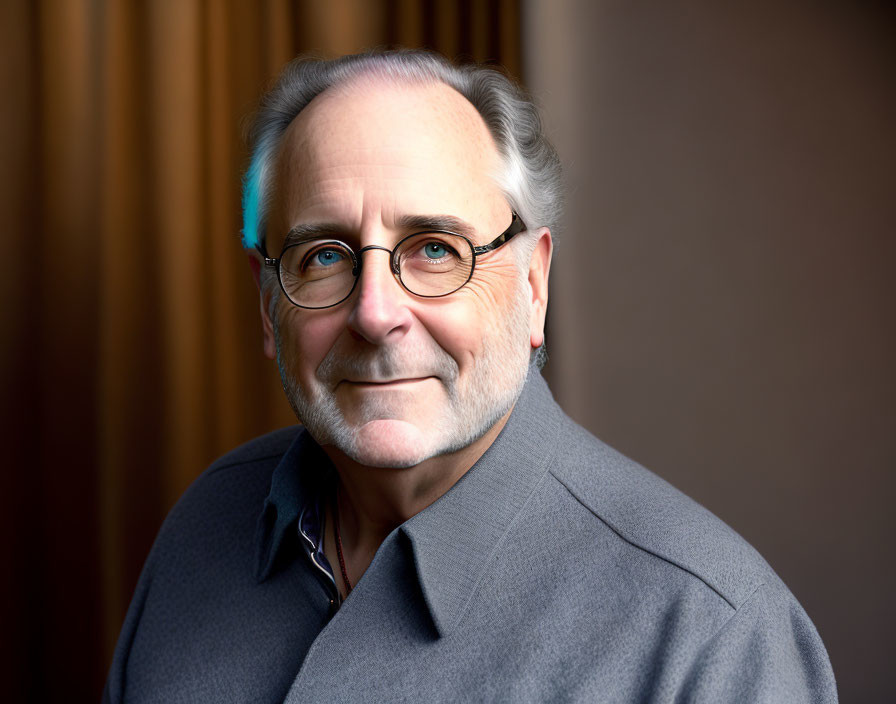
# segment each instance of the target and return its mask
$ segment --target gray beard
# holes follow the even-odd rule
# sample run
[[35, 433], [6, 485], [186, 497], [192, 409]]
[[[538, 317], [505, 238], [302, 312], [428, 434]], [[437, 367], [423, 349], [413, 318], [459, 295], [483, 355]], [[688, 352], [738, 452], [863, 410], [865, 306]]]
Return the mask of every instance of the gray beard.
[[[292, 409], [314, 439], [321, 445], [333, 445], [350, 458], [362, 464], [371, 465], [353, 427], [347, 422], [335, 399], [335, 385], [342, 379], [384, 379], [401, 377], [436, 376], [446, 389], [448, 402], [439, 432], [440, 442], [389, 464], [395, 468], [411, 467], [427, 459], [461, 450], [479, 439], [511, 409], [521, 393], [529, 369], [528, 305], [525, 286], [520, 286], [500, 324], [486, 332], [483, 353], [475, 362], [465, 386], [461, 383], [457, 362], [433, 341], [430, 348], [399, 352], [397, 348], [367, 346], [350, 350], [334, 345], [316, 371], [317, 388], [307, 390], [300, 387], [284, 359], [278, 315], [274, 316], [274, 330], [277, 352], [277, 362], [284, 390]], [[362, 418], [369, 419], [397, 417], [389, 398], [372, 397], [356, 410]]]

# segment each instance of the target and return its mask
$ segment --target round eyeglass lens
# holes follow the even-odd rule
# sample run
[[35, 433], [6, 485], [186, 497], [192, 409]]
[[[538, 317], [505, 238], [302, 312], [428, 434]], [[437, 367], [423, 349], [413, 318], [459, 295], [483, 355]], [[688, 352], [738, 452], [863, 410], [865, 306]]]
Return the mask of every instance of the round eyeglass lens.
[[288, 247], [283, 253], [280, 262], [280, 279], [285, 292], [294, 303], [300, 306], [313, 308], [334, 305], [343, 299], [351, 292], [355, 279], [353, 271], [354, 263], [351, 250], [339, 241], [317, 240]]
[[422, 296], [434, 297], [449, 294], [459, 289], [470, 279], [474, 262], [473, 250], [468, 240], [460, 236], [447, 233], [431, 232], [416, 234], [401, 241], [396, 249], [395, 255], [397, 260], [401, 282], [412, 293]]

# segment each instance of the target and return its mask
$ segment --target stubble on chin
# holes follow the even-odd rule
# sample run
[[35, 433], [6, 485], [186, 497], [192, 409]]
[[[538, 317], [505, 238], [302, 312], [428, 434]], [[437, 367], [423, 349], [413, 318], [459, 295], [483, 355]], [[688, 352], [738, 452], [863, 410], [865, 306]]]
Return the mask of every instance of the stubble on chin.
[[[347, 351], [335, 345], [319, 366], [310, 384], [300, 385], [291, 370], [292, 365], [285, 355], [279, 328], [275, 323], [275, 335], [277, 339], [277, 361], [285, 394], [296, 416], [320, 445], [332, 445], [355, 461], [368, 466], [403, 468], [413, 466], [441, 452], [441, 448], [431, 446], [422, 433], [414, 433], [412, 419], [419, 420], [420, 413], [409, 407], [403, 392], [368, 394], [357, 400], [347, 414], [341, 406], [337, 397], [339, 384], [348, 378], [357, 380], [432, 377], [443, 387], [444, 416], [455, 416], [455, 408], [462, 405], [458, 395], [458, 381], [459, 369], [455, 361], [442, 350], [416, 350], [401, 353], [393, 348], [372, 348], [360, 351]], [[405, 432], [392, 432], [386, 437], [371, 438], [369, 431], [361, 432], [369, 423], [396, 420], [395, 426], [406, 425]]]

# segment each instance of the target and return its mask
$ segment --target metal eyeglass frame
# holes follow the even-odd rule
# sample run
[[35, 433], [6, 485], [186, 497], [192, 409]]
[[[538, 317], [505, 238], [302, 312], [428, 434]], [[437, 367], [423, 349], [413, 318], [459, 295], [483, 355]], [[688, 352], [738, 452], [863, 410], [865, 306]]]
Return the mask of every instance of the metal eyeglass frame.
[[[296, 303], [290, 296], [283, 284], [280, 267], [285, 252], [289, 249], [306, 243], [302, 242], [289, 245], [283, 249], [279, 258], [272, 258], [267, 256], [265, 244], [263, 242], [257, 246], [266, 267], [276, 267], [278, 282], [287, 299], [294, 305], [303, 309], [320, 310], [333, 307], [342, 303], [351, 296], [359, 280], [363, 261], [360, 254], [368, 250], [381, 250], [390, 253], [390, 267], [393, 274], [403, 288], [413, 295], [423, 298], [438, 298], [450, 295], [458, 291], [470, 281], [475, 270], [477, 256], [496, 250], [507, 243], [516, 235], [526, 230], [526, 226], [516, 212], [512, 211], [512, 220], [508, 228], [489, 243], [481, 246], [475, 246], [468, 237], [448, 230], [428, 230], [412, 233], [402, 239], [391, 249], [377, 245], [368, 245], [356, 251], [340, 240], [327, 240], [342, 245], [352, 256], [352, 272], [354, 280], [351, 288], [343, 298], [325, 306], [309, 306]], [[420, 294], [410, 290], [402, 280], [396, 254], [403, 242], [414, 237], [428, 233], [439, 234], [447, 234], [464, 239], [469, 245], [473, 254], [473, 261], [467, 279], [455, 289], [443, 294], [430, 295]]]

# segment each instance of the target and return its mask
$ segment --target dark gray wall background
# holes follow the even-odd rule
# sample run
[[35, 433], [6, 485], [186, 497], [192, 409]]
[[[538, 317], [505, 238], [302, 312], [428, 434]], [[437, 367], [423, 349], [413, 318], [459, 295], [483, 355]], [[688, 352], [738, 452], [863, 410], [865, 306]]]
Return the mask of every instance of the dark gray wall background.
[[893, 14], [882, 4], [859, 2], [590, 2], [586, 0], [530, 1], [525, 11], [526, 80], [544, 107], [550, 131], [566, 165], [570, 189], [568, 215], [554, 257], [547, 374], [560, 402], [580, 423], [706, 505], [759, 549], [805, 606], [828, 647], [844, 703], [896, 701], [892, 638], [896, 628], [893, 507], [896, 461], [896, 315], [896, 207], [896, 94]]

